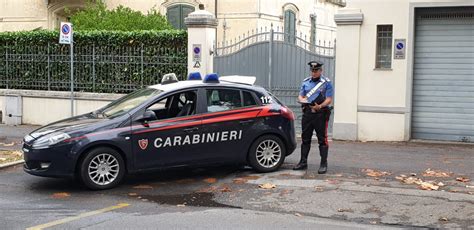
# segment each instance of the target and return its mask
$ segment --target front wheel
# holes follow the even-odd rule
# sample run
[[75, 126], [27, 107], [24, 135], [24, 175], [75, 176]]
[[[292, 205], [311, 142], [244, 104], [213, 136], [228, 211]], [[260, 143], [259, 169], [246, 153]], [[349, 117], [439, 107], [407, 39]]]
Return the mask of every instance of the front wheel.
[[257, 140], [255, 140], [250, 149], [249, 156], [249, 163], [256, 171], [261, 172], [270, 172], [275, 171], [281, 166], [284, 161], [286, 154], [286, 150], [284, 145], [280, 138], [277, 137], [277, 136], [271, 135], [260, 136]]
[[82, 161], [80, 167], [80, 177], [85, 186], [91, 189], [96, 190], [109, 189], [114, 187], [120, 183], [124, 176], [125, 172], [125, 165], [123, 160], [121, 156], [118, 152], [113, 149], [105, 147], [99, 147], [88, 152], [86, 156]]

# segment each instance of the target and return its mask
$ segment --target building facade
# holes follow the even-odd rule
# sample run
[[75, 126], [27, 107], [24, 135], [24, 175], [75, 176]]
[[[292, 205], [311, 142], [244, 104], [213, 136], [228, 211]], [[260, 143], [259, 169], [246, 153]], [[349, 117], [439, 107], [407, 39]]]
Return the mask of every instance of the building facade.
[[466, 142], [474, 142], [474, 1], [468, 0], [349, 0], [346, 8], [339, 11], [335, 18], [337, 24], [336, 79], [335, 111], [333, 136], [337, 139], [371, 141], [400, 141], [414, 139], [421, 139]]
[[[169, 21], [175, 28], [184, 29], [184, 18], [191, 12], [198, 8], [199, 4], [203, 4], [206, 10], [217, 15], [219, 23], [217, 31], [217, 40], [222, 41], [235, 39], [258, 29], [268, 29], [272, 24], [275, 29], [284, 30], [291, 34], [306, 36], [308, 41], [315, 43], [322, 41], [334, 41], [336, 34], [335, 30], [334, 15], [338, 9], [345, 5], [345, 0], [225, 0], [103, 0], [109, 9], [122, 5], [146, 13], [153, 8], [166, 15]], [[42, 29], [54, 29], [58, 27], [61, 21], [67, 21], [66, 8], [72, 11], [83, 8], [87, 0], [3, 0], [0, 4], [0, 31], [12, 31]]]

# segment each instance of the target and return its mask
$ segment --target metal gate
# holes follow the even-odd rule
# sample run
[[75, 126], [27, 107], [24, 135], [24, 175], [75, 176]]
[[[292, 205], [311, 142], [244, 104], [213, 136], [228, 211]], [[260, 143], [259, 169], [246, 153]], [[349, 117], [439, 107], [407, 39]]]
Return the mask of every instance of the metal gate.
[[[224, 42], [217, 47], [214, 59], [214, 71], [221, 76], [226, 75], [235, 75], [256, 76], [257, 79], [256, 84], [265, 88], [278, 98], [286, 105], [292, 109], [297, 117], [296, 130], [299, 134], [301, 131], [301, 106], [296, 102], [301, 84], [303, 79], [310, 76], [309, 68], [307, 64], [309, 61], [316, 60], [324, 63], [323, 71], [323, 75], [331, 79], [334, 86], [335, 66], [335, 42], [323, 42], [319, 41], [319, 44], [312, 44], [307, 41], [307, 37], [302, 35], [296, 36], [284, 33], [277, 27], [275, 31], [273, 28], [249, 32], [242, 37], [229, 42]], [[333, 116], [331, 116], [328, 133], [332, 133]]]
[[474, 11], [474, 7], [460, 7], [458, 8], [429, 8], [416, 10], [416, 24], [413, 98], [412, 129], [412, 137], [416, 139], [425, 139], [470, 142], [474, 142]]

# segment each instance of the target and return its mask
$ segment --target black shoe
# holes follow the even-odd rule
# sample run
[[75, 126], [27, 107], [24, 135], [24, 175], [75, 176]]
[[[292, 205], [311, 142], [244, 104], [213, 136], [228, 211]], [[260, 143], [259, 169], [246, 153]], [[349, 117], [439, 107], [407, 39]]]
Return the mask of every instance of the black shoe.
[[325, 174], [327, 171], [327, 163], [323, 163], [319, 166], [321, 167], [318, 169], [318, 174]]
[[293, 169], [294, 170], [306, 170], [307, 168], [307, 163], [301, 163], [301, 162], [297, 164]]

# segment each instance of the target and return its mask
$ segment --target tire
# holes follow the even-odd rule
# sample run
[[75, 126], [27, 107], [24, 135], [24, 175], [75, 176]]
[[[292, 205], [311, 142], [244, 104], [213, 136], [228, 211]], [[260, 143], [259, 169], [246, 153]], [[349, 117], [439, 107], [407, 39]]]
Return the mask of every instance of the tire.
[[116, 150], [106, 147], [100, 147], [90, 150], [80, 164], [80, 173], [79, 171], [80, 178], [84, 185], [90, 189], [95, 190], [100, 190], [109, 189], [114, 187], [118, 185], [122, 180], [125, 174], [125, 165], [124, 161], [122, 157]]
[[264, 173], [276, 171], [283, 164], [286, 154], [286, 150], [285, 146], [280, 138], [276, 136], [272, 135], [264, 135], [255, 140], [250, 148], [248, 158], [249, 163], [255, 171]]

